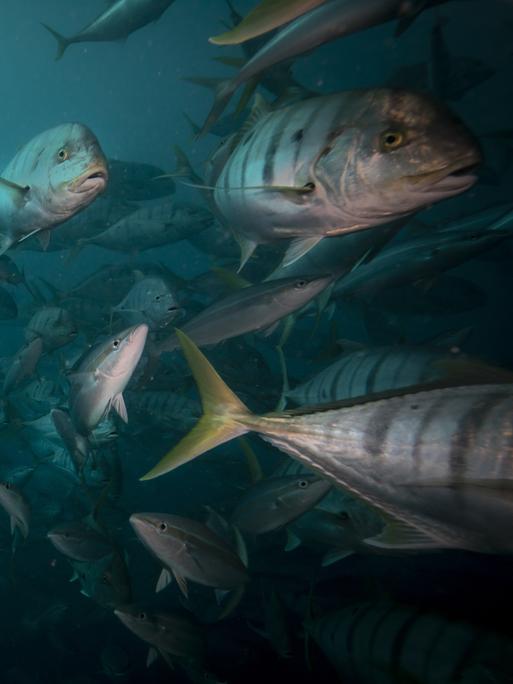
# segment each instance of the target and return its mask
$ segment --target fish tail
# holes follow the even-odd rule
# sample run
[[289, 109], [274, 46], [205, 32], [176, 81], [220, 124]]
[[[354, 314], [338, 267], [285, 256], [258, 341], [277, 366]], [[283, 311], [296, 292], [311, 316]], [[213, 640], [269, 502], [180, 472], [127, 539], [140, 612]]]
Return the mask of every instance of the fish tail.
[[228, 387], [198, 348], [185, 334], [177, 329], [176, 334], [198, 387], [202, 403], [203, 415], [193, 429], [172, 449], [167, 453], [159, 463], [140, 479], [147, 480], [158, 477], [199, 456], [209, 450], [244, 434], [251, 430], [252, 415], [248, 409]]
[[46, 24], [41, 24], [53, 35], [57, 42], [57, 51], [55, 59], [57, 61], [62, 58], [63, 55], [68, 46], [71, 44], [71, 41], [67, 38], [58, 33], [58, 32]]
[[215, 124], [227, 106], [231, 98], [238, 86], [238, 83], [233, 79], [231, 79], [222, 81], [216, 86], [213, 105], [197, 137], [201, 137], [207, 134]]

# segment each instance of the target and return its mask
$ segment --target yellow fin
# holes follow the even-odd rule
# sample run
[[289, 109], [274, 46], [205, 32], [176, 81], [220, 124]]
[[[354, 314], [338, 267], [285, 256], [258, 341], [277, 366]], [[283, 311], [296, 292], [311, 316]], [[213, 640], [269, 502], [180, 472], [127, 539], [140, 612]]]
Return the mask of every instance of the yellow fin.
[[195, 344], [181, 330], [176, 330], [176, 334], [198, 387], [201, 399], [203, 415], [195, 426], [174, 448], [170, 450], [156, 466], [143, 476], [141, 480], [153, 479], [170, 471], [211, 449], [246, 433], [251, 429], [244, 424], [244, 420], [251, 417], [249, 410], [227, 386]]
[[218, 45], [239, 44], [268, 32], [298, 17], [321, 4], [326, 0], [262, 0], [234, 29], [214, 37], [209, 38], [209, 42]]

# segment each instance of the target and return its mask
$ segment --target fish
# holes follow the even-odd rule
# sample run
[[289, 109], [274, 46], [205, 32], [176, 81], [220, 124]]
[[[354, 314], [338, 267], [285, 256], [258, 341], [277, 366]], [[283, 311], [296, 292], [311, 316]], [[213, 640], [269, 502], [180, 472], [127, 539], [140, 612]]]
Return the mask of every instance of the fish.
[[42, 340], [45, 351], [49, 351], [57, 349], [69, 343], [77, 336], [78, 332], [77, 327], [69, 312], [61, 307], [49, 306], [44, 306], [36, 311], [27, 324], [24, 331], [24, 336], [27, 344], [38, 338]]
[[81, 593], [102, 606], [112, 609], [131, 603], [132, 597], [130, 577], [123, 555], [116, 551], [94, 562], [82, 562], [70, 560], [74, 573], [70, 581], [78, 580], [81, 587]]
[[6, 252], [10, 247], [36, 233], [44, 245], [50, 240], [50, 230], [89, 205], [106, 187], [108, 180], [107, 162], [96, 137], [89, 128], [79, 123], [65, 123], [40, 133], [22, 147], [0, 174], [0, 254]]
[[513, 374], [506, 370], [489, 365], [469, 355], [432, 345], [390, 345], [368, 346], [355, 344], [330, 365], [305, 382], [286, 392], [286, 396], [297, 404], [305, 406], [331, 403], [337, 401], [432, 383], [446, 381], [450, 382], [455, 376], [466, 382], [513, 382]]
[[18, 314], [18, 308], [16, 302], [12, 296], [7, 290], [0, 286], [0, 320], [12, 320], [17, 318]]
[[191, 234], [200, 233], [211, 225], [213, 221], [213, 217], [209, 211], [201, 207], [184, 204], [179, 204], [174, 200], [165, 198], [148, 202], [142, 207], [122, 218], [116, 223], [100, 233], [78, 241], [74, 253], [88, 245], [94, 245], [116, 251], [134, 253], [170, 244], [188, 238]]
[[187, 597], [188, 593], [187, 580], [218, 589], [230, 590], [243, 588], [249, 579], [246, 567], [240, 556], [220, 537], [203, 524], [191, 519], [162, 513], [139, 513], [130, 515], [129, 522], [143, 545], [165, 566], [158, 580], [156, 591], [160, 591], [168, 585], [174, 576], [182, 593]]
[[305, 620], [305, 629], [328, 659], [342, 679], [367, 684], [377, 681], [426, 684], [432, 681], [447, 684], [460, 680], [470, 682], [507, 681], [510, 670], [508, 653], [512, 647], [510, 638], [468, 621], [445, 616], [428, 607], [396, 604], [390, 601], [356, 601], [323, 615]]
[[277, 593], [273, 590], [269, 595], [263, 594], [263, 612], [264, 622], [263, 629], [257, 628], [250, 623], [250, 627], [264, 638], [268, 640], [274, 651], [282, 658], [288, 658], [292, 656], [292, 639], [284, 608]]
[[113, 552], [113, 547], [106, 537], [100, 533], [84, 520], [77, 520], [59, 524], [51, 528], [47, 534], [49, 540], [57, 550], [72, 560], [83, 562], [93, 562], [101, 559]]
[[239, 501], [232, 514], [231, 521], [237, 528], [246, 533], [257, 535], [282, 528], [316, 505], [330, 490], [331, 484], [314, 475], [291, 476], [266, 479], [256, 483], [247, 491]]
[[262, 0], [234, 29], [214, 37], [209, 38], [209, 42], [218, 45], [239, 44], [273, 30], [322, 4], [326, 0]]
[[[216, 302], [181, 327], [200, 346], [214, 344], [250, 332], [272, 328], [278, 321], [302, 307], [326, 288], [332, 280], [331, 274], [324, 276], [285, 278], [245, 288]], [[149, 354], [155, 358], [179, 347], [178, 337], [174, 334], [154, 345]]]
[[32, 376], [43, 353], [43, 342], [40, 337], [36, 337], [35, 339], [21, 347], [13, 358], [4, 379], [2, 394], [6, 395], [26, 380]]
[[377, 548], [411, 549], [456, 548], [484, 552], [513, 552], [513, 545], [509, 532], [512, 513], [511, 490], [511, 470], [513, 466], [511, 411], [513, 407], [513, 384], [417, 387], [291, 411], [256, 416], [233, 394], [196, 346], [183, 333], [178, 332], [179, 339], [200, 391], [204, 414], [195, 428], [153, 468], [141, 478], [145, 480], [157, 477], [236, 437], [253, 432], [321, 475], [336, 486], [347, 490], [392, 520], [378, 536], [364, 541]]
[[173, 2], [173, 0], [114, 0], [107, 9], [106, 9], [89, 24], [76, 34], [70, 37], [65, 37], [46, 24], [42, 24], [57, 40], [57, 49], [56, 60], [60, 59], [70, 45], [83, 42], [97, 42], [114, 41], [126, 39], [129, 35], [150, 23], [157, 21]]
[[134, 203], [163, 198], [174, 193], [176, 189], [175, 183], [172, 178], [165, 177], [165, 171], [159, 167], [146, 163], [109, 159], [108, 163], [109, 169], [109, 184], [108, 197], [130, 203]]
[[114, 613], [126, 627], [142, 640], [150, 644], [151, 648], [147, 662], [148, 666], [155, 660], [157, 651], [167, 661], [171, 662], [175, 658], [180, 662], [188, 663], [202, 661], [205, 655], [206, 647], [205, 636], [200, 625], [188, 617], [167, 613], [156, 613], [145, 610], [137, 606], [127, 605], [115, 609]]
[[12, 285], [17, 285], [24, 282], [24, 277], [12, 259], [8, 255], [4, 254], [0, 256], [0, 281]]
[[180, 312], [180, 308], [177, 303], [174, 295], [163, 278], [157, 277], [147, 277], [134, 284], [126, 295], [112, 310], [123, 318], [126, 323], [131, 324], [143, 323], [147, 324], [150, 330], [165, 328], [175, 319]]
[[344, 92], [312, 98], [275, 111], [267, 111], [265, 105], [259, 104], [249, 126], [237, 143], [228, 146], [228, 154], [214, 164], [206, 180], [207, 186], [213, 188], [213, 198], [220, 215], [232, 228], [241, 248], [241, 268], [247, 261], [258, 244], [292, 239], [282, 265], [293, 263], [325, 238], [378, 226], [409, 215], [440, 200], [460, 194], [474, 185], [477, 179], [472, 170], [482, 161], [479, 145], [468, 129], [443, 106], [425, 95], [387, 89]]
[[69, 378], [71, 384], [69, 397], [70, 417], [78, 433], [87, 436], [113, 408], [126, 423], [128, 419], [122, 393], [129, 381], [142, 355], [149, 327], [143, 323], [126, 329], [94, 347], [86, 356]]
[[125, 392], [125, 399], [128, 411], [131, 417], [138, 421], [144, 426], [153, 426], [167, 430], [188, 429], [198, 420], [201, 411], [197, 401], [188, 397], [182, 392], [163, 390], [138, 390]]
[[214, 103], [201, 130], [202, 135], [207, 133], [222, 113], [239, 86], [257, 78], [272, 66], [312, 50], [322, 44], [349, 34], [395, 19], [401, 19], [403, 27], [428, 6], [440, 4], [439, 0], [430, 1], [416, 0], [410, 3], [405, 3], [401, 0], [328, 0], [299, 17], [274, 35], [238, 72], [234, 77], [219, 84], [216, 93]]
[[19, 489], [6, 481], [0, 484], [0, 505], [10, 517], [11, 532], [13, 535], [17, 529], [24, 538], [28, 537], [30, 522], [30, 508], [26, 499]]

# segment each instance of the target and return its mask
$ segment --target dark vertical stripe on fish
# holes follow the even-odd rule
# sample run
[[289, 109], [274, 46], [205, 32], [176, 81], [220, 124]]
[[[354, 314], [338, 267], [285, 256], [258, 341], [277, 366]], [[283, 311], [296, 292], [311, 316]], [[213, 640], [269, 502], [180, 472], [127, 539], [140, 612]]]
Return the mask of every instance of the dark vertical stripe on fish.
[[368, 653], [369, 661], [373, 663], [373, 653], [376, 645], [376, 641], [380, 628], [390, 615], [393, 611], [397, 610], [397, 607], [392, 605], [387, 607], [386, 608], [376, 622], [370, 634], [368, 645]]
[[390, 661], [390, 670], [397, 673], [398, 679], [403, 673], [401, 667], [401, 658], [404, 644], [409, 632], [413, 625], [421, 615], [421, 609], [418, 609], [410, 615], [407, 618], [400, 628], [395, 637], [392, 645]]
[[397, 413], [400, 413], [404, 407], [404, 401], [400, 400], [380, 400], [375, 403], [375, 409], [370, 412], [363, 434], [362, 446], [364, 450], [369, 456], [380, 457], [383, 452], [383, 445], [385, 444], [388, 433], [394, 426], [394, 421]]
[[386, 362], [388, 355], [388, 351], [385, 351], [376, 358], [372, 368], [367, 377], [366, 382], [366, 393], [368, 394], [372, 393], [376, 391], [374, 386], [377, 375], [383, 363]]
[[505, 398], [504, 393], [495, 392], [478, 399], [477, 403], [469, 409], [460, 417], [451, 441], [449, 457], [449, 475], [456, 481], [460, 480], [465, 477], [467, 469], [467, 456], [468, 452], [472, 447], [479, 431], [485, 423], [488, 416]]
[[275, 174], [275, 157], [282, 139], [287, 129], [287, 123], [282, 126], [283, 121], [288, 119], [290, 115], [286, 110], [285, 112], [275, 123], [273, 127], [275, 131], [270, 137], [264, 156], [263, 179], [263, 185], [272, 185]]
[[483, 633], [477, 628], [458, 659], [451, 676], [451, 681], [458, 682], [463, 680], [466, 668], [472, 663], [474, 654], [480, 643], [483, 638]]
[[348, 629], [346, 635], [346, 649], [351, 667], [353, 671], [357, 670], [355, 663], [356, 659], [353, 650], [353, 646], [356, 629], [363, 619], [373, 608], [373, 604], [365, 604], [355, 616]]
[[[411, 453], [414, 464], [415, 471], [418, 475], [421, 469], [421, 463], [419, 458], [424, 436], [429, 430], [431, 423], [439, 418], [442, 411], [442, 407], [447, 403], [447, 398], [443, 397], [438, 397], [425, 412], [417, 429], [412, 447]], [[417, 404], [414, 395], [411, 400], [410, 409], [415, 412]]]

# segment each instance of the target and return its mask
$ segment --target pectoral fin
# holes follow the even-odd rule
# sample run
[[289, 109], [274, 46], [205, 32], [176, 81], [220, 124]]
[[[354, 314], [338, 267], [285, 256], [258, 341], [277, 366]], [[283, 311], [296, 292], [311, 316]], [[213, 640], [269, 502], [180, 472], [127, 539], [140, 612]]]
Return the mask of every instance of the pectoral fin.
[[156, 649], [152, 647], [150, 647], [147, 658], [146, 663], [146, 667], [148, 668], [156, 661], [158, 657], [158, 653]]
[[294, 239], [290, 244], [285, 254], [281, 264], [282, 267], [286, 267], [294, 263], [310, 251], [321, 241], [322, 237], [311, 237], [307, 238]]
[[176, 573], [176, 571], [173, 571], [173, 574], [176, 580], [181, 591], [185, 598], [188, 598], [188, 588], [186, 579], [182, 576]]
[[160, 574], [157, 582], [155, 591], [157, 593], [161, 591], [167, 587], [172, 581], [172, 574], [167, 568], [163, 568]]
[[322, 567], [326, 567], [335, 563], [351, 555], [355, 552], [351, 549], [334, 549], [327, 552], [323, 557], [321, 563]]
[[51, 232], [50, 230], [42, 230], [44, 231], [39, 231], [37, 234], [37, 238], [40, 244], [43, 251], [47, 250], [50, 242]]
[[122, 420], [126, 423], [128, 423], [128, 416], [126, 407], [123, 396], [121, 393], [113, 397], [111, 406], [118, 414]]

